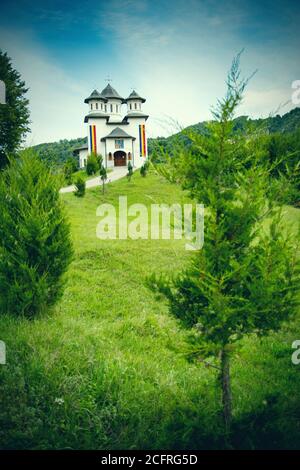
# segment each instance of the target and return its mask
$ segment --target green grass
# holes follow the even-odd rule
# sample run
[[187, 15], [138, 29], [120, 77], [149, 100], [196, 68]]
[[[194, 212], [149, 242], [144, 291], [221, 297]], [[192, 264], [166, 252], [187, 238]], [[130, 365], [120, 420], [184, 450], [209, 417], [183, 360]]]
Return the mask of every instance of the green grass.
[[[96, 174], [90, 175], [88, 175], [85, 169], [82, 169], [77, 171], [72, 174], [72, 178], [73, 184], [77, 179], [78, 177], [82, 178], [85, 181], [87, 181], [96, 177], [99, 176], [99, 171], [96, 172]], [[108, 174], [112, 172], [112, 169], [107, 169], [107, 174]]]
[[[181, 269], [188, 261], [191, 254], [185, 250], [183, 241], [127, 240], [103, 241], [96, 238], [96, 208], [100, 203], [111, 202], [116, 205], [119, 195], [128, 195], [128, 203], [167, 203], [187, 201], [187, 196], [177, 187], [152, 174], [144, 178], [135, 173], [131, 183], [124, 179], [108, 185], [106, 193], [103, 197], [99, 188], [88, 190], [84, 198], [75, 198], [73, 194], [62, 195], [70, 218], [75, 249], [75, 257], [68, 274], [64, 295], [53, 311], [43, 314], [33, 321], [5, 316], [0, 319], [0, 339], [5, 341], [7, 346], [7, 366], [0, 366], [0, 448], [136, 449], [175, 448], [181, 449], [222, 448], [224, 444], [221, 425], [219, 392], [215, 370], [189, 363], [185, 359], [185, 333], [169, 314], [166, 303], [147, 288], [147, 278], [154, 272], [174, 272]], [[300, 368], [291, 364], [291, 342], [300, 338], [300, 321], [296, 320], [277, 334], [260, 341], [254, 337], [245, 339], [233, 362], [232, 372], [234, 403], [234, 426], [233, 445], [237, 448], [298, 448], [300, 440], [300, 406], [297, 399], [300, 385]], [[287, 208], [287, 218], [292, 221], [300, 221], [300, 210]]]

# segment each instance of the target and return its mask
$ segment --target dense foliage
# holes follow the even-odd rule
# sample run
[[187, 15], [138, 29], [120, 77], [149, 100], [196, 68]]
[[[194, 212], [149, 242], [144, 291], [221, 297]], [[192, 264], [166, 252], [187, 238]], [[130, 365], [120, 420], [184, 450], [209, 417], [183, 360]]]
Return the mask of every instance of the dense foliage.
[[205, 242], [203, 248], [195, 254], [190, 267], [174, 278], [153, 277], [154, 286], [169, 299], [171, 313], [180, 320], [185, 327], [191, 330], [191, 354], [202, 361], [206, 356], [219, 360], [214, 366], [220, 368], [223, 408], [226, 430], [230, 432], [231, 414], [230, 360], [236, 344], [246, 335], [253, 334], [260, 336], [276, 331], [295, 313], [299, 304], [297, 297], [300, 285], [299, 264], [296, 260], [296, 240], [285, 233], [281, 209], [277, 204], [276, 194], [270, 190], [271, 173], [274, 168], [255, 145], [250, 145], [245, 136], [233, 131], [233, 115], [242, 98], [247, 81], [240, 80], [239, 56], [233, 63], [228, 79], [228, 93], [214, 111], [214, 120], [209, 124], [206, 136], [193, 132], [188, 133], [192, 144], [189, 149], [184, 148], [177, 158], [172, 159], [173, 170], [170, 174], [172, 181], [175, 174], [182, 185], [198, 203], [202, 203], [206, 206], [205, 223]]
[[[233, 119], [233, 123], [232, 130], [235, 132], [241, 132], [248, 133], [250, 128], [252, 134], [257, 133], [264, 135], [277, 134], [279, 139], [285, 135], [286, 134], [295, 134], [299, 139], [300, 121], [300, 108], [295, 108], [288, 113], [281, 115], [271, 116], [267, 118], [252, 119], [247, 116], [240, 116]], [[207, 121], [203, 121], [179, 131], [168, 137], [148, 138], [148, 150], [150, 155], [155, 155], [155, 157], [159, 159], [160, 154], [159, 149], [166, 151], [170, 154], [176, 154], [176, 148], [174, 152], [174, 145], [178, 142], [190, 145], [192, 142], [188, 135], [195, 134], [207, 135], [208, 130]]]
[[78, 176], [75, 181], [75, 190], [74, 195], [78, 197], [82, 197], [85, 195], [86, 185], [86, 184], [83, 178], [79, 176]]
[[10, 164], [4, 171], [0, 180], [0, 312], [32, 317], [54, 304], [62, 292], [63, 283], [62, 278], [71, 260], [72, 250], [68, 225], [58, 191], [58, 179], [50, 173], [39, 159], [30, 151], [24, 151], [21, 156]]
[[73, 155], [73, 150], [87, 143], [87, 138], [78, 138], [76, 139], [72, 139], [70, 140], [64, 139], [57, 142], [47, 143], [40, 144], [33, 147], [33, 149], [47, 165], [56, 169], [61, 167], [70, 159], [74, 160], [78, 167], [78, 157]]
[[7, 55], [0, 50], [0, 79], [4, 82], [6, 89], [6, 104], [0, 104], [0, 169], [5, 167], [8, 161], [8, 154], [13, 155], [23, 141], [25, 135], [29, 130], [29, 116], [28, 101], [25, 96], [28, 90], [21, 78], [19, 73], [12, 67], [11, 60]]
[[86, 167], [86, 174], [90, 176], [96, 174], [99, 169], [99, 161], [97, 157], [97, 155], [92, 154], [88, 156]]

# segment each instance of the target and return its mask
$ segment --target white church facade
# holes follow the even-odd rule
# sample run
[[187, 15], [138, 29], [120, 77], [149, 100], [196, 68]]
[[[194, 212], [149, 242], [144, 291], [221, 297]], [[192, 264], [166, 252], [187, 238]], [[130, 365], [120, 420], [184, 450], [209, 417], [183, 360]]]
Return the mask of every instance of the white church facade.
[[[130, 161], [134, 168], [141, 167], [147, 158], [147, 147], [146, 124], [149, 115], [143, 114], [142, 105], [146, 100], [133, 91], [126, 99], [122, 98], [109, 83], [100, 94], [96, 89], [83, 101], [89, 106], [89, 111], [84, 120], [88, 128], [88, 144], [74, 150], [74, 155], [77, 155], [79, 159], [79, 168], [85, 168], [88, 156], [92, 153], [101, 154], [103, 158], [103, 163], [106, 168], [112, 168], [120, 166], [127, 166]], [[124, 113], [123, 109], [126, 105], [126, 112]]]

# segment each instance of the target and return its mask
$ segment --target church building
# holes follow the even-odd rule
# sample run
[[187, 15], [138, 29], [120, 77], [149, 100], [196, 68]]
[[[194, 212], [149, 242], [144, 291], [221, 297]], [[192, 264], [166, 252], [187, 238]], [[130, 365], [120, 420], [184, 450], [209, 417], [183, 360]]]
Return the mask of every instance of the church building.
[[[100, 93], [95, 89], [84, 101], [88, 106], [88, 113], [83, 120], [87, 124], [88, 138], [88, 144], [74, 150], [74, 155], [79, 156], [79, 164], [80, 168], [85, 168], [88, 156], [93, 153], [102, 155], [104, 164], [106, 168], [110, 168], [122, 166], [127, 166], [130, 161], [134, 168], [141, 167], [147, 158], [147, 152], [146, 121], [149, 117], [142, 111], [142, 104], [146, 101], [135, 90], [126, 98], [121, 97], [115, 89], [109, 84]], [[123, 109], [126, 105], [126, 112], [124, 113]]]

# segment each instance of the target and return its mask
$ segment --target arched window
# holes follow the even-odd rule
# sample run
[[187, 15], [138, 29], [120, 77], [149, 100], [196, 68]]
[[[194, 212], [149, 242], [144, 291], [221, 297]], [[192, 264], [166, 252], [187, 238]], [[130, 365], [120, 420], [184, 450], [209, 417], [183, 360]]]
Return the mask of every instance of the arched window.
[[128, 152], [128, 160], [131, 160], [131, 152]]
[[98, 103], [96, 103], [96, 110], [98, 110]]
[[107, 105], [105, 103], [105, 112], [107, 112]]
[[93, 110], [93, 103], [91, 103], [91, 110]]
[[111, 162], [112, 158], [112, 154], [113, 153], [109, 152], [108, 157], [108, 158]]
[[135, 105], [135, 109], [137, 109], [137, 103], [133, 104]]
[[132, 110], [132, 104], [130, 102], [130, 110]]
[[110, 112], [113, 112], [113, 105], [111, 103], [110, 108]]

